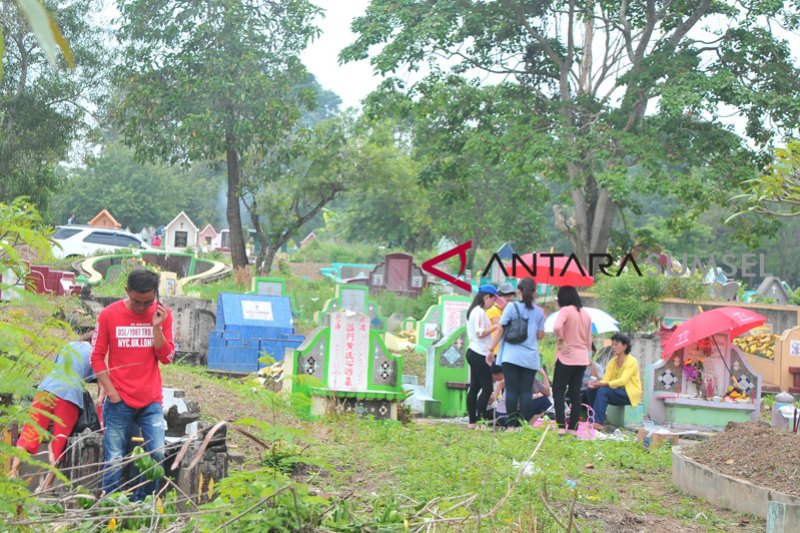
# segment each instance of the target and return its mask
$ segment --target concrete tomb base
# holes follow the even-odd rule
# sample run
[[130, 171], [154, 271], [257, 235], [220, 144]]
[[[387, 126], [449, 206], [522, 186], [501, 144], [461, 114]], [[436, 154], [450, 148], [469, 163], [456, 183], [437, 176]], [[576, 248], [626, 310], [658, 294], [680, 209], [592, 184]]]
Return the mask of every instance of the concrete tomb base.
[[[774, 502], [792, 505], [800, 505], [800, 498], [753, 484], [748, 481], [730, 476], [717, 472], [709, 467], [696, 462], [683, 453], [684, 446], [677, 446], [672, 449], [672, 480], [674, 485], [691, 495], [701, 497], [715, 505], [743, 513], [748, 513], [766, 519], [770, 504]], [[798, 521], [793, 524], [798, 526]]]

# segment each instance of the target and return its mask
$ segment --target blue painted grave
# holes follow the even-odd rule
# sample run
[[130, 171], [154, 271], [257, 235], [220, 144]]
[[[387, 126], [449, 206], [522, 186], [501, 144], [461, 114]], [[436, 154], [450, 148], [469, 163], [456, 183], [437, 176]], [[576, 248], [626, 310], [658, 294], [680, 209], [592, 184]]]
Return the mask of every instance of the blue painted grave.
[[283, 360], [286, 349], [296, 349], [304, 341], [304, 336], [295, 334], [290, 298], [286, 296], [272, 296], [253, 294], [220, 293], [218, 297], [216, 329], [209, 334], [208, 368], [218, 370], [241, 373], [254, 372], [266, 365], [258, 360], [266, 354], [277, 361]]

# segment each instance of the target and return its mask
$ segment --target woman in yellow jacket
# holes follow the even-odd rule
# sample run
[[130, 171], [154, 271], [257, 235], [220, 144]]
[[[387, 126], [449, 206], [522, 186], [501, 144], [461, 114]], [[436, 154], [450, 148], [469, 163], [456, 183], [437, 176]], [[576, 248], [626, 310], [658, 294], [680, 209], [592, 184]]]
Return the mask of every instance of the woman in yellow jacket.
[[608, 363], [603, 380], [597, 381], [590, 380], [588, 394], [589, 400], [595, 412], [595, 428], [604, 429], [605, 418], [608, 405], [630, 405], [635, 408], [642, 400], [642, 390], [638, 362], [630, 353], [631, 349], [631, 341], [629, 337], [621, 333], [617, 333], [612, 336], [612, 350], [616, 357]]

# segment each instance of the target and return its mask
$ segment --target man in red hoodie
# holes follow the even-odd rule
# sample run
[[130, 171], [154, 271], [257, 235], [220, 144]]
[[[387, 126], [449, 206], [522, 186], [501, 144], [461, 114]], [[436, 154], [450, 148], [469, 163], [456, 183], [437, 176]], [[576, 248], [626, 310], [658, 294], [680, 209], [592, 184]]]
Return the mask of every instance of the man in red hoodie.
[[[130, 440], [129, 426], [134, 423], [141, 427], [145, 450], [160, 463], [164, 457], [164, 421], [162, 407], [162, 381], [158, 363], [169, 364], [174, 357], [174, 348], [171, 311], [158, 300], [158, 277], [156, 273], [141, 268], [130, 273], [127, 279], [126, 298], [109, 305], [99, 315], [92, 343], [91, 365], [107, 396], [103, 406], [105, 466], [102, 483], [104, 494], [118, 491], [127, 444]], [[143, 499], [146, 494], [158, 488], [158, 482], [137, 490], [133, 499]]]

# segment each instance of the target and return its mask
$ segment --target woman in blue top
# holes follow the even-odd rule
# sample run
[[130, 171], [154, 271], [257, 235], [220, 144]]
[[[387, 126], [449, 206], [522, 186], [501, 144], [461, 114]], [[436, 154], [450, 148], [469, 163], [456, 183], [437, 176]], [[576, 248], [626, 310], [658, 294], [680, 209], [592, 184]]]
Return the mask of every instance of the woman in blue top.
[[498, 355], [498, 361], [501, 365], [505, 379], [506, 395], [506, 406], [510, 426], [528, 422], [534, 415], [533, 396], [533, 380], [541, 367], [540, 356], [538, 350], [538, 341], [544, 337], [544, 326], [545, 318], [543, 310], [534, 303], [536, 284], [532, 279], [526, 278], [520, 281], [517, 287], [520, 301], [507, 305], [500, 320], [500, 334], [494, 341], [489, 351], [492, 352], [494, 348], [503, 338], [503, 328], [516, 318], [528, 319], [527, 339], [517, 344], [503, 343]]

